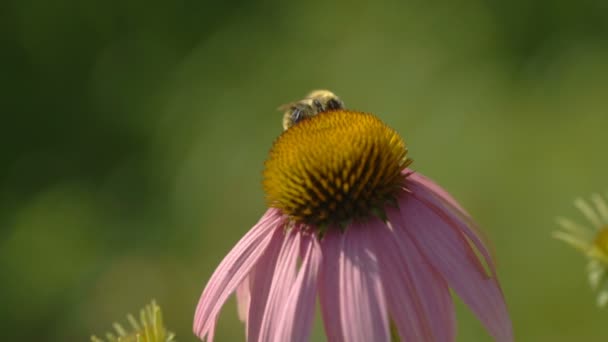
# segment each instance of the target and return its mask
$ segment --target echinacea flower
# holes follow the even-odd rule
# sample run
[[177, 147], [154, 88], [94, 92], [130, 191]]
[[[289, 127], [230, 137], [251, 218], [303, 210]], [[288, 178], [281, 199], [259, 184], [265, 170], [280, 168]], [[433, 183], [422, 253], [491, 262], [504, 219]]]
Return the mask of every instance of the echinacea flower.
[[167, 330], [163, 323], [161, 308], [153, 300], [152, 303], [143, 308], [140, 312], [140, 319], [139, 323], [130, 313], [127, 317], [131, 327], [131, 332], [118, 323], [113, 324], [116, 334], [108, 332], [106, 335], [106, 341], [95, 336], [90, 337], [92, 342], [174, 342], [175, 335]]
[[597, 305], [602, 307], [608, 304], [608, 206], [603, 198], [599, 194], [595, 194], [591, 197], [592, 205], [580, 198], [575, 200], [574, 204], [583, 214], [591, 224], [591, 228], [580, 225], [568, 219], [561, 217], [557, 217], [557, 223], [564, 229], [560, 231], [553, 232], [554, 237], [565, 242], [583, 253], [588, 259], [588, 278], [592, 288], [598, 292], [597, 297]]
[[194, 320], [194, 333], [203, 340], [212, 341], [219, 312], [230, 295], [236, 291], [240, 318], [245, 322], [247, 341], [308, 341], [318, 297], [327, 340], [331, 342], [379, 342], [391, 340], [392, 325], [402, 341], [454, 341], [456, 333], [455, 311], [449, 289], [453, 289], [477, 316], [497, 341], [513, 341], [511, 323], [490, 253], [476, 232], [471, 218], [447, 192], [425, 177], [408, 169], [407, 148], [399, 135], [372, 114], [338, 109], [323, 112], [300, 122], [288, 129], [275, 141], [265, 165], [263, 184], [270, 207], [258, 222], [225, 257], [211, 277], [198, 303]]

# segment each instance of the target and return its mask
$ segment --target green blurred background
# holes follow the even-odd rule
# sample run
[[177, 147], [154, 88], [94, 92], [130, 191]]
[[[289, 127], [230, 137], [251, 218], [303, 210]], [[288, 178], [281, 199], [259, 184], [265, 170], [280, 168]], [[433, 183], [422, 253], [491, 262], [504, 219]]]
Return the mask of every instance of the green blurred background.
[[[237, 1], [154, 1], [4, 0], [0, 6], [0, 92], [2, 120], [0, 127], [0, 218], [1, 318], [5, 341], [86, 341], [93, 332], [99, 336], [154, 297], [164, 308], [167, 324], [182, 341], [196, 341], [190, 330], [194, 308], [207, 279], [225, 254], [265, 211], [261, 181], [263, 162], [274, 138], [281, 132], [281, 114], [275, 108], [320, 87], [333, 90], [353, 109], [374, 112], [403, 135], [409, 145], [415, 169], [435, 179], [453, 193], [481, 224], [495, 245], [501, 279], [519, 341], [605, 341], [608, 337], [608, 313], [594, 307], [594, 295], [587, 285], [583, 257], [550, 236], [557, 214], [582, 220], [571, 204], [573, 199], [607, 189], [608, 69], [608, 5], [603, 1], [413, 1], [409, 2]], [[242, 341], [243, 331], [232, 299], [221, 314], [217, 341]], [[481, 326], [461, 304], [458, 308], [459, 341], [490, 341]], [[323, 341], [318, 321], [313, 340]]]

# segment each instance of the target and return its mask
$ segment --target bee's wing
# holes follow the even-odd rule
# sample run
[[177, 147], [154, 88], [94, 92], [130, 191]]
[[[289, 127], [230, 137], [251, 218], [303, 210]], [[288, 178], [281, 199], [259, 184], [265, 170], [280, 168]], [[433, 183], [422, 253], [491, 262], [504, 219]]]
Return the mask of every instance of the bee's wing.
[[278, 111], [282, 111], [283, 112], [294, 109], [298, 102], [291, 102], [289, 103], [288, 103], [281, 105], [277, 108]]

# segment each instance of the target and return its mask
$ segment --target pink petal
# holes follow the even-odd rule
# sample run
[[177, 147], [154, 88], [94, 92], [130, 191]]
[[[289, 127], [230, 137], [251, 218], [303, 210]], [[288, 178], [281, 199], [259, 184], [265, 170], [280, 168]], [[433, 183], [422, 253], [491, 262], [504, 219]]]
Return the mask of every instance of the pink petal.
[[250, 301], [247, 324], [247, 341], [252, 342], [258, 341], [262, 320], [268, 299], [269, 294], [276, 265], [283, 242], [285, 238], [285, 232], [281, 229], [276, 230], [272, 239], [264, 254], [260, 258], [258, 262], [249, 275], [250, 287], [252, 296]]
[[209, 332], [213, 330], [219, 311], [229, 296], [245, 278], [263, 253], [271, 239], [272, 232], [283, 224], [283, 217], [277, 209], [269, 209], [260, 220], [237, 244], [228, 254], [220, 264], [213, 274], [202, 294], [197, 307], [194, 320], [194, 333], [203, 340]]
[[340, 297], [339, 278], [339, 261], [341, 257], [342, 249], [342, 237], [337, 227], [329, 227], [321, 242], [321, 247], [323, 256], [322, 261], [321, 271], [319, 279], [319, 293], [322, 317], [324, 327], [328, 342], [343, 342], [344, 338], [342, 333], [339, 295]]
[[378, 262], [375, 256], [376, 252], [367, 238], [367, 229], [374, 229], [365, 223], [352, 223], [343, 234], [343, 252], [340, 259], [339, 285], [340, 289], [340, 306], [342, 329], [345, 341], [354, 342], [366, 342], [373, 341], [377, 342], [390, 341], [390, 336], [387, 316], [388, 310], [383, 291], [378, 266]]
[[375, 217], [371, 223], [375, 226], [370, 232], [368, 239], [373, 242], [378, 253], [382, 282], [386, 293], [389, 310], [403, 341], [433, 341], [450, 342], [455, 340], [456, 326], [453, 304], [446, 282], [437, 274], [420, 254], [412, 242], [406, 234], [394, 230]]
[[401, 199], [399, 203], [401, 209], [387, 208], [387, 213], [390, 222], [394, 223], [396, 229], [400, 229], [409, 236], [428, 262], [438, 271], [486, 327], [492, 336], [498, 341], [513, 341], [511, 323], [500, 287], [496, 279], [488, 277], [476, 264], [475, 255], [465, 237], [454, 227], [454, 223], [439, 216], [414, 196], [408, 195]]
[[239, 318], [242, 322], [246, 322], [247, 320], [250, 302], [251, 297], [250, 296], [250, 280], [248, 275], [236, 289], [237, 309]]
[[272, 340], [279, 330], [282, 320], [281, 313], [289, 294], [291, 288], [295, 281], [296, 275], [297, 262], [300, 248], [300, 233], [292, 229], [285, 236], [277, 261], [266, 305], [264, 312], [260, 329], [259, 340], [264, 342]]
[[412, 173], [407, 177], [408, 185], [411, 181], [419, 184], [423, 187], [434, 193], [445, 201], [450, 205], [455, 208], [459, 211], [464, 215], [469, 216], [465, 209], [444, 189], [434, 182], [427, 177], [419, 173], [408, 171]]
[[212, 342], [214, 340], [216, 324], [217, 322], [216, 320], [211, 326], [207, 335], [207, 337], [208, 341]]
[[470, 216], [450, 194], [438, 185], [429, 179], [418, 173], [413, 173], [408, 178], [407, 188], [412, 191], [415, 196], [429, 204], [440, 216], [448, 216], [450, 220], [456, 223], [458, 227], [473, 243], [476, 249], [480, 252], [484, 259], [485, 264], [489, 267], [492, 276], [496, 277], [496, 272], [495, 265], [488, 247], [492, 246], [487, 237], [477, 226], [477, 225]]
[[317, 284], [317, 275], [321, 264], [322, 256], [319, 244], [317, 240], [316, 236], [311, 236], [303, 245], [307, 246], [304, 258], [296, 281], [292, 287], [288, 297], [282, 314], [279, 332], [274, 339], [275, 342], [282, 342], [286, 341], [299, 342], [304, 342], [308, 341], [313, 322]]

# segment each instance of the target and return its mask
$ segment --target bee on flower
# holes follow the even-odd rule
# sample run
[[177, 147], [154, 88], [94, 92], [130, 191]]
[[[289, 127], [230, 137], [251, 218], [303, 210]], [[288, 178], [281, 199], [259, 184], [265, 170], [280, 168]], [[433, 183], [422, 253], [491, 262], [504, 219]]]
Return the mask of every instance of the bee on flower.
[[608, 206], [603, 198], [598, 194], [591, 195], [591, 204], [583, 199], [579, 198], [574, 203], [575, 207], [580, 210], [590, 224], [586, 225], [581, 225], [563, 217], [558, 217], [557, 222], [562, 228], [562, 230], [553, 232], [553, 236], [558, 239], [563, 241], [583, 253], [588, 258], [588, 264], [587, 268], [589, 281], [591, 286], [597, 293], [597, 306], [604, 307], [608, 302]]
[[326, 111], [332, 110], [343, 109], [345, 104], [333, 93], [327, 90], [316, 90], [311, 92], [302, 100], [280, 106], [279, 109], [284, 111], [283, 118], [283, 128], [285, 130], [301, 121]]
[[194, 333], [203, 340], [212, 341], [220, 309], [232, 293], [236, 293], [240, 318], [245, 322], [247, 342], [309, 341], [317, 298], [328, 342], [390, 342], [392, 333], [403, 341], [455, 341], [456, 319], [450, 288], [461, 297], [497, 341], [508, 342], [513, 340], [512, 327], [493, 261], [470, 216], [447, 192], [432, 181], [408, 168], [411, 163], [406, 145], [398, 133], [372, 114], [345, 109], [342, 101], [329, 91], [315, 91], [303, 100], [294, 102], [284, 115], [284, 131], [275, 141], [265, 162], [263, 186], [269, 208], [259, 221], [226, 256], [208, 281], [197, 306], [194, 321]]

